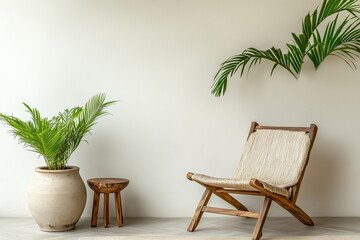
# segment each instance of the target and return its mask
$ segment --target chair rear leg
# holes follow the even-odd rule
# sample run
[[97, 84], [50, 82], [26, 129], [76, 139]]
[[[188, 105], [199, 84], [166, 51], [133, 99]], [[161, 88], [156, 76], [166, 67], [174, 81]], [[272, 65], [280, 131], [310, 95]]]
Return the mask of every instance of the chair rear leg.
[[264, 225], [269, 209], [272, 201], [270, 197], [265, 197], [262, 208], [260, 212], [259, 217], [254, 229], [253, 233], [252, 240], [258, 240], [261, 238], [262, 234], [262, 229]]
[[195, 230], [199, 223], [203, 214], [202, 208], [207, 205], [208, 202], [212, 194], [212, 192], [208, 189], [206, 189], [197, 207], [194, 215], [191, 222], [190, 223], [187, 230], [190, 232], [192, 232]]
[[198, 183], [208, 189], [214, 194], [236, 208], [238, 210], [244, 211], [248, 211], [248, 209], [242, 204], [234, 198], [229, 194], [225, 192], [220, 192], [216, 190], [220, 189], [222, 189], [221, 188], [210, 186], [200, 183]]
[[276, 201], [277, 203], [289, 212], [296, 218], [305, 225], [312, 226], [314, 226], [314, 223], [310, 217], [301, 209], [296, 205], [294, 204], [287, 204], [283, 202], [279, 201]]
[[294, 210], [289, 212], [294, 216], [300, 221], [304, 224], [310, 226], [314, 226], [314, 223], [310, 217], [302, 210], [298, 207], [299, 206], [294, 205], [293, 209]]
[[231, 194], [220, 192], [214, 192], [214, 194], [215, 194], [219, 197], [233, 206], [238, 210], [244, 211], [248, 211], [248, 209], [242, 204], [230, 195]]
[[302, 210], [296, 205], [295, 204], [296, 199], [295, 197], [295, 201], [291, 202], [286, 198], [282, 196], [275, 194], [272, 193], [265, 190], [261, 182], [260, 183], [257, 179], [253, 179], [250, 181], [250, 185], [255, 188], [262, 193], [267, 196], [271, 196], [273, 200], [289, 212], [296, 218], [305, 225], [314, 226], [314, 224], [311, 218]]

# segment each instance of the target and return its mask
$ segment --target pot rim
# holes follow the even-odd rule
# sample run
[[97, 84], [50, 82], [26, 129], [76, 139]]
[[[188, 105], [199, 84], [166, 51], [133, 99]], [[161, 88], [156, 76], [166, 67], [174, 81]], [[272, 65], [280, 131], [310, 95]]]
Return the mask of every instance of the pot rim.
[[65, 173], [79, 171], [79, 167], [75, 166], [72, 166], [68, 165], [67, 164], [66, 169], [58, 170], [52, 170], [48, 169], [48, 167], [47, 166], [43, 166], [35, 168], [35, 171], [41, 173]]

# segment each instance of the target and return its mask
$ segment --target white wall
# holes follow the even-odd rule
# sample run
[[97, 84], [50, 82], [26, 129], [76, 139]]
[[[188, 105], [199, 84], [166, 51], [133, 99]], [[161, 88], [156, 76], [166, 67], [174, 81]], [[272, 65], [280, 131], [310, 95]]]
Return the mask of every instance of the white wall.
[[[291, 31], [299, 32], [302, 18], [320, 4], [320, 0], [241, 0], [151, 0], [102, 1], [86, 0], [32, 0], [0, 0], [0, 77], [1, 81], [0, 112], [27, 118], [22, 102], [38, 107], [44, 115], [50, 116], [65, 108], [81, 104], [96, 92], [106, 92], [109, 100], [121, 101], [109, 110], [114, 114], [100, 120], [88, 140], [90, 144], [83, 143], [70, 160], [70, 164], [79, 166], [84, 180], [94, 177], [124, 177], [130, 179], [130, 185], [123, 192], [125, 216], [180, 217], [191, 216], [203, 191], [200, 186], [187, 180], [185, 176], [187, 171], [200, 172], [216, 176], [232, 176], [242, 151], [251, 121], [256, 120], [261, 124], [303, 126], [315, 123], [320, 127], [299, 200], [299, 205], [312, 216], [360, 216], [360, 191], [358, 191], [360, 160], [360, 130], [357, 126], [360, 119], [359, 101], [360, 71], [353, 71], [341, 60], [328, 58], [317, 72], [307, 62], [298, 81], [280, 68], [269, 78], [271, 65], [265, 63], [254, 68], [247, 77], [231, 79], [226, 97], [216, 98], [210, 94], [212, 79], [222, 61], [250, 46], [261, 48], [280, 46], [291, 39]], [[36, 155], [22, 149], [4, 127], [0, 127], [1, 170], [0, 179], [0, 217], [30, 216], [26, 201], [26, 189], [36, 166], [45, 165]], [[255, 211], [261, 203], [259, 198], [239, 196], [240, 201]], [[274, 204], [270, 216], [290, 216]], [[92, 194], [88, 189], [88, 200], [84, 216], [91, 214]], [[227, 206], [214, 198], [211, 205]]]

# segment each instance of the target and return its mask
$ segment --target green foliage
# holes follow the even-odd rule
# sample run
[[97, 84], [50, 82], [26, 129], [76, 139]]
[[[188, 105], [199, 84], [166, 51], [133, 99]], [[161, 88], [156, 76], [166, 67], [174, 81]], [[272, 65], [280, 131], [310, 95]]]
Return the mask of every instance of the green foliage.
[[40, 113], [36, 108], [30, 108], [25, 102], [24, 104], [31, 116], [31, 121], [23, 121], [16, 117], [3, 114], [0, 114], [0, 119], [12, 128], [11, 133], [20, 140], [18, 141], [23, 144], [25, 148], [37, 153], [43, 157], [49, 169], [57, 170], [65, 167], [71, 155], [79, 145], [82, 140], [92, 129], [97, 120], [108, 113], [104, 109], [117, 101], [105, 102], [106, 94], [97, 94], [90, 99], [83, 107], [75, 107], [71, 109], [66, 109], [57, 116], [55, 116], [51, 119], [45, 118], [41, 118]]
[[[280, 66], [297, 78], [301, 70], [302, 65], [306, 56], [312, 61], [316, 70], [322, 62], [327, 56], [332, 55], [336, 56], [342, 59], [352, 68], [357, 68], [354, 62], [356, 57], [359, 57], [360, 49], [360, 31], [358, 27], [360, 23], [356, 14], [360, 12], [360, 6], [356, 0], [324, 0], [320, 10], [316, 9], [312, 14], [308, 13], [305, 17], [302, 23], [302, 33], [298, 35], [292, 32], [293, 42], [286, 44], [286, 50], [284, 53], [281, 49], [273, 47], [267, 50], [259, 50], [255, 48], [248, 48], [241, 53], [230, 58], [221, 64], [220, 68], [214, 78], [214, 82], [212, 92], [216, 96], [221, 96], [226, 92], [227, 84], [227, 80], [235, 74], [240, 68], [240, 77], [244, 74], [245, 69], [249, 69], [253, 66], [261, 62], [262, 59], [268, 60], [274, 63], [271, 73], [272, 74], [276, 67]], [[324, 33], [321, 35], [318, 28], [324, 20], [333, 15], [337, 17], [328, 23]], [[346, 12], [350, 15], [338, 25], [338, 15], [342, 12]]]

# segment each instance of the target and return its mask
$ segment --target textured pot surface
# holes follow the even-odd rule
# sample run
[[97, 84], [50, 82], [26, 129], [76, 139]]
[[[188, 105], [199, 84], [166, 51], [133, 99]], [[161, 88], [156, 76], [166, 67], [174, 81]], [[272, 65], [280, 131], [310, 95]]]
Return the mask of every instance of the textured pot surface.
[[76, 224], [80, 217], [84, 209], [86, 202], [86, 189], [83, 181], [80, 176], [78, 167], [72, 166], [67, 166], [67, 169], [61, 170], [50, 170], [46, 167], [40, 167], [35, 169], [35, 175], [30, 184], [28, 191], [28, 203], [31, 213], [41, 230], [46, 231], [64, 231], [74, 229]]

